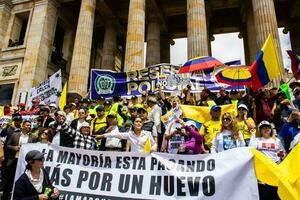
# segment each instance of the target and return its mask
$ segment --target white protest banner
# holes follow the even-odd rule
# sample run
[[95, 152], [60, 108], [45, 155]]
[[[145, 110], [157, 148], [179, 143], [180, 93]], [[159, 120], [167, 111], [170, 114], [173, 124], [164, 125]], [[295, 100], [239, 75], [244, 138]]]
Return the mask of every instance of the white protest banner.
[[16, 172], [16, 180], [24, 172], [25, 164], [24, 157], [28, 151], [38, 149], [45, 153], [45, 168], [49, 173], [50, 179], [53, 183], [61, 192], [61, 199], [69, 200], [74, 199], [84, 199], [93, 200], [108, 199], [112, 200], [129, 199], [190, 199], [247, 200], [254, 200], [258, 199], [257, 181], [254, 173], [252, 155], [249, 148], [238, 148], [226, 151], [218, 154], [196, 155], [182, 155], [158, 153], [147, 154], [143, 153], [109, 152], [93, 151], [55, 146], [44, 144], [26, 144], [22, 146]]
[[[2, 116], [4, 117], [0, 117], [0, 125], [5, 124], [9, 124], [11, 122], [12, 118], [12, 116]], [[34, 122], [34, 119], [40, 116], [36, 115], [23, 115], [22, 117], [22, 121], [29, 121]]]
[[61, 70], [58, 70], [58, 71], [51, 76], [50, 76], [49, 80], [46, 80], [38, 85], [38, 86], [31, 88], [30, 93], [30, 99], [28, 103], [29, 108], [31, 105], [31, 103], [34, 98], [38, 98], [39, 100], [44, 102], [45, 104], [49, 105], [50, 103], [54, 103], [58, 104], [59, 100], [62, 90], [62, 81]]

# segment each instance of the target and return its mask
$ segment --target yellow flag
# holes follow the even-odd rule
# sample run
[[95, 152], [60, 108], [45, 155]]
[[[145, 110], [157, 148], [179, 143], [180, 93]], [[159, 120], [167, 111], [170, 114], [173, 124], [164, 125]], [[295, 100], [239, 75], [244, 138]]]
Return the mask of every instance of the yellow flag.
[[61, 111], [63, 111], [65, 104], [66, 106], [67, 100], [67, 81], [65, 84], [62, 92], [61, 95], [59, 102], [59, 107]]
[[300, 200], [300, 161], [299, 157], [300, 153], [300, 142], [289, 154], [282, 163], [278, 165], [269, 158], [260, 152], [255, 149], [251, 149], [254, 156], [253, 161], [254, 159], [254, 166], [255, 172], [257, 179], [269, 185], [276, 186], [278, 187], [278, 194], [281, 199], [286, 200]]
[[[180, 105], [181, 111], [182, 109], [183, 115], [182, 113], [183, 118], [186, 118], [194, 120], [200, 123], [205, 123], [205, 122], [210, 120], [211, 118], [210, 111], [210, 107], [200, 106], [194, 106], [184, 105]], [[220, 106], [221, 108], [221, 115], [225, 113], [226, 112], [230, 112], [233, 114], [237, 113], [236, 112], [236, 105], [232, 104], [228, 104], [230, 105], [224, 105]]]
[[0, 106], [0, 116], [4, 116], [4, 106]]
[[146, 153], [150, 153], [151, 151], [151, 142], [149, 137], [145, 143], [144, 148], [144, 152]]

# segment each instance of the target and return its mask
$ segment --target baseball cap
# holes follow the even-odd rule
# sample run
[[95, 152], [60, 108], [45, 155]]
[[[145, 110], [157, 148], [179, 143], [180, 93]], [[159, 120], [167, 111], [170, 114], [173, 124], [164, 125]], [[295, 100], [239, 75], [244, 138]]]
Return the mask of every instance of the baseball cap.
[[55, 113], [58, 113], [56, 114], [66, 117], [66, 113], [62, 111], [59, 111]]
[[210, 110], [210, 111], [214, 111], [218, 109], [222, 110], [221, 109], [221, 107], [217, 105], [213, 105]]
[[271, 123], [265, 120], [261, 122], [260, 122], [258, 126], [259, 129], [263, 127], [263, 126], [272, 127]]
[[[46, 103], [42, 101], [39, 103], [39, 106], [46, 106]], [[34, 102], [33, 100], [32, 102]]]
[[80, 127], [79, 130], [83, 127], [90, 127], [89, 123], [87, 122], [83, 122]]
[[103, 106], [99, 106], [96, 108], [96, 112], [104, 111], [105, 110]]
[[57, 105], [55, 103], [51, 103], [49, 106], [49, 107], [53, 107], [57, 108]]
[[248, 107], [244, 104], [239, 104], [238, 106], [238, 110], [239, 108], [243, 108], [248, 111]]
[[137, 108], [137, 112], [139, 113], [143, 112], [147, 112], [147, 110], [143, 107], [139, 107], [141, 108]]
[[294, 95], [300, 92], [300, 87], [296, 87], [295, 89], [294, 87], [293, 94]]
[[27, 105], [25, 103], [21, 103], [17, 105], [20, 107], [25, 107]]
[[115, 118], [116, 117], [116, 113], [113, 111], [112, 111], [108, 113], [107, 117], [111, 117]]
[[192, 126], [197, 127], [196, 123], [194, 121], [190, 120], [186, 122], [185, 125], [188, 126]]
[[41, 151], [36, 150], [32, 150], [28, 152], [25, 157], [25, 160], [27, 163], [31, 161], [36, 160], [44, 159], [44, 155], [46, 154], [39, 152]]

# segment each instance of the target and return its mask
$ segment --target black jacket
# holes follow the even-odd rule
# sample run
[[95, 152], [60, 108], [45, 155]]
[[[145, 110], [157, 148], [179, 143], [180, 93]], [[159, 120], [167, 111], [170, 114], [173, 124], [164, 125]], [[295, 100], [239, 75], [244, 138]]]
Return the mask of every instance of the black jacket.
[[[43, 189], [42, 193], [38, 193], [38, 192], [34, 187], [30, 181], [28, 177], [25, 173], [22, 174], [16, 182], [13, 194], [13, 200], [38, 200], [38, 195], [44, 193], [45, 188], [54, 188], [50, 182], [48, 173], [43, 169], [44, 177], [43, 184]], [[49, 198], [50, 200], [54, 198]]]

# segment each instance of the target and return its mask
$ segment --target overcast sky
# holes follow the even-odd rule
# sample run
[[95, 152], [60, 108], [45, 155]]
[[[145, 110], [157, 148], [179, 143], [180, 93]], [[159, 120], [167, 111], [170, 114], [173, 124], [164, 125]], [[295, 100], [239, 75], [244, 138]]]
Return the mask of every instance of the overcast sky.
[[[214, 35], [215, 39], [211, 44], [212, 48], [212, 55], [216, 58], [223, 62], [232, 61], [232, 60], [241, 59], [242, 64], [245, 64], [244, 48], [243, 43], [243, 39], [238, 39], [238, 33], [230, 33], [228, 34], [222, 34]], [[171, 64], [184, 64], [187, 60], [187, 41], [185, 37], [181, 39], [175, 39], [175, 45], [171, 46]], [[290, 62], [288, 57], [286, 51], [287, 50], [291, 49], [289, 34], [282, 34], [282, 28], [279, 29], [280, 41], [281, 45], [284, 64], [285, 68], [290, 68]]]

